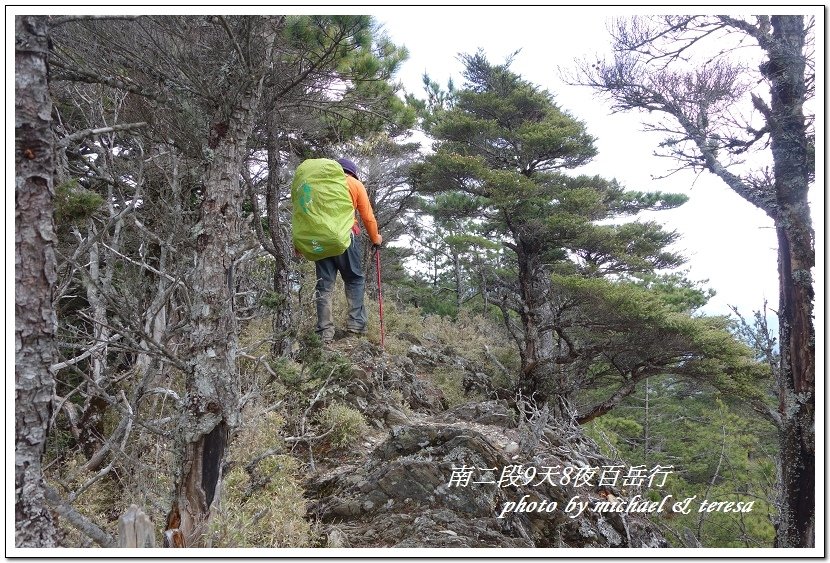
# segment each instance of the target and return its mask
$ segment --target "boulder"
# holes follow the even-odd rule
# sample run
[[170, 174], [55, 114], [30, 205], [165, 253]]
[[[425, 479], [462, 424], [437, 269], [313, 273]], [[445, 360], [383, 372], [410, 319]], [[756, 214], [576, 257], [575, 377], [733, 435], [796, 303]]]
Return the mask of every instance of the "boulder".
[[[317, 476], [306, 484], [306, 491], [311, 500], [309, 516], [345, 533], [352, 547], [666, 547], [666, 542], [652, 524], [638, 516], [585, 511], [574, 519], [563, 509], [572, 497], [599, 500], [599, 492], [593, 488], [506, 481], [499, 483], [503, 469], [517, 464], [510, 446], [517, 443], [516, 431], [506, 431], [499, 426], [465, 422], [443, 423], [438, 421], [398, 426], [390, 430], [387, 438], [370, 453], [364, 463]], [[552, 454], [541, 449], [525, 461], [531, 466], [567, 466], [575, 462], [562, 453]], [[522, 498], [525, 506], [557, 506], [552, 510], [524, 511], [505, 511], [510, 502], [521, 506]], [[466, 481], [463, 469], [477, 469]]]

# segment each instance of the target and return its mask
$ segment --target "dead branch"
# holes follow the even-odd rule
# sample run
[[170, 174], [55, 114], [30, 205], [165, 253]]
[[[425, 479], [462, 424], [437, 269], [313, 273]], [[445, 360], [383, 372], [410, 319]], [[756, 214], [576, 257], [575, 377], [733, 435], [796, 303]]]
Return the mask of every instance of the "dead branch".
[[57, 492], [52, 488], [46, 485], [45, 490], [45, 498], [58, 514], [64, 518], [75, 528], [91, 539], [97, 544], [102, 547], [107, 548], [116, 547], [115, 540], [107, 533], [87, 518], [75, 510], [70, 504], [63, 500]]
[[57, 147], [60, 148], [68, 146], [70, 143], [81, 140], [87, 137], [101, 135], [107, 133], [136, 129], [145, 127], [149, 124], [146, 122], [133, 123], [123, 124], [106, 127], [91, 129], [85, 129], [69, 135], [58, 140]]
[[120, 20], [133, 21], [143, 16], [137, 15], [68, 15], [66, 16], [50, 16], [49, 19], [50, 27], [54, 28], [71, 22], [108, 20]]
[[65, 361], [51, 365], [49, 369], [52, 374], [56, 374], [59, 370], [73, 365], [85, 359], [100, 349], [105, 347], [111, 343], [118, 340], [123, 336], [120, 334], [115, 334], [108, 339], [100, 342], [88, 349], [80, 355]]

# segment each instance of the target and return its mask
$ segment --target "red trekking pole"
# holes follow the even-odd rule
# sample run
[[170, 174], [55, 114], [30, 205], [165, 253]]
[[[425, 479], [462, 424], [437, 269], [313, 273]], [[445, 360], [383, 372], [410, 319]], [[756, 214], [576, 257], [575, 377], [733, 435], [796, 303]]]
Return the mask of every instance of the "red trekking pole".
[[378, 298], [379, 304], [380, 330], [381, 348], [384, 349], [384, 328], [383, 305], [382, 288], [381, 275], [380, 260], [379, 247], [375, 247], [376, 268], [377, 274]]

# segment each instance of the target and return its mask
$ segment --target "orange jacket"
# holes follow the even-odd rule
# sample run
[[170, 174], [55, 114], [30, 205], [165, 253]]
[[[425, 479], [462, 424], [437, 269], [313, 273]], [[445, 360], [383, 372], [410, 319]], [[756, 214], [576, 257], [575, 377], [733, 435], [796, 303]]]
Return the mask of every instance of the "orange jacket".
[[[383, 237], [379, 234], [377, 224], [365, 187], [359, 180], [346, 173], [347, 184], [354, 207], [358, 212], [363, 223], [373, 244], [381, 244]], [[357, 217], [355, 217], [355, 229], [357, 226]]]

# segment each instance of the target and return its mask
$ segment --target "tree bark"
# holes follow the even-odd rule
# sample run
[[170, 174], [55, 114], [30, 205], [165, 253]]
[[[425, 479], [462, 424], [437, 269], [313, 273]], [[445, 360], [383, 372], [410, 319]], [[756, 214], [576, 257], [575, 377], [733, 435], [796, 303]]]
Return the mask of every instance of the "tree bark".
[[779, 408], [783, 423], [780, 435], [780, 471], [783, 506], [777, 528], [776, 547], [813, 547], [815, 543], [815, 355], [813, 316], [814, 293], [811, 270], [815, 266], [814, 237], [809, 208], [808, 191], [811, 170], [803, 110], [806, 89], [804, 52], [805, 33], [803, 16], [773, 16], [771, 20], [773, 31], [773, 40], [768, 51], [769, 60], [762, 70], [771, 83], [771, 108], [770, 133], [775, 173], [775, 187], [779, 214], [777, 221], [780, 302], [779, 315], [782, 385]]
[[240, 184], [242, 169], [247, 157], [247, 144], [262, 95], [264, 82], [282, 21], [281, 17], [263, 16], [255, 22], [260, 29], [251, 31], [250, 39], [265, 46], [264, 56], [258, 57], [255, 65], [248, 59], [246, 74], [238, 88], [226, 97], [234, 105], [216, 109], [204, 152], [209, 155], [198, 219], [194, 231], [196, 254], [190, 281], [193, 296], [190, 314], [189, 370], [186, 379], [187, 394], [185, 398], [178, 445], [179, 465], [174, 498], [164, 534], [165, 545], [173, 547], [206, 547], [211, 543], [206, 536], [212, 505], [221, 495], [222, 470], [230, 434], [238, 424], [240, 413], [239, 382], [237, 365], [238, 327], [234, 304], [235, 292], [235, 263], [245, 250], [242, 233], [247, 228], [242, 219], [243, 190]]
[[[521, 363], [521, 373], [518, 385], [519, 392], [524, 396], [525, 400], [531, 400], [541, 405], [549, 400], [549, 390], [555, 388], [553, 362], [556, 350], [551, 326], [552, 312], [550, 302], [551, 287], [550, 275], [533, 252], [520, 242], [517, 246], [521, 307], [520, 316], [524, 333], [524, 346], [520, 353]], [[559, 400], [552, 403], [554, 417], [562, 414], [557, 407]]]
[[578, 424], [583, 425], [597, 418], [606, 414], [619, 405], [621, 401], [632, 394], [636, 389], [636, 384], [642, 379], [633, 375], [633, 376], [617, 389], [608, 399], [594, 406], [588, 411], [577, 416], [576, 421]]
[[[93, 346], [100, 345], [91, 356], [89, 361], [91, 369], [90, 379], [87, 383], [87, 393], [79, 425], [81, 446], [88, 460], [92, 460], [99, 449], [103, 445], [105, 438], [104, 418], [109, 404], [98, 390], [107, 388], [106, 378], [108, 370], [107, 357], [108, 341], [110, 336], [107, 319], [107, 310], [102, 292], [107, 290], [106, 272], [103, 277], [100, 268], [102, 259], [94, 220], [90, 220], [87, 235], [90, 241], [88, 275], [86, 295], [91, 312]], [[94, 464], [87, 464], [88, 471], [96, 471], [104, 461], [104, 457], [100, 457]], [[103, 258], [111, 263], [110, 258]]]
[[51, 102], [48, 89], [48, 24], [46, 16], [17, 16], [15, 20], [15, 158], [16, 170], [15, 193], [15, 531], [16, 547], [53, 547], [57, 545], [57, 531], [46, 502], [41, 462], [48, 429], [55, 383], [49, 368], [55, 356], [56, 317], [52, 302], [52, 294], [56, 280], [55, 232], [53, 219], [54, 173], [53, 138], [51, 132]]
[[275, 294], [281, 297], [272, 321], [274, 340], [272, 351], [276, 357], [284, 357], [290, 353], [293, 344], [292, 331], [292, 306], [288, 298], [291, 294], [291, 254], [293, 250], [289, 232], [283, 222], [279, 206], [281, 191], [279, 179], [280, 159], [276, 112], [271, 111], [268, 117], [267, 149], [268, 153], [268, 172], [266, 201], [271, 241], [271, 248], [275, 263], [273, 286]]
[[246, 152], [246, 143], [251, 130], [251, 113], [258, 103], [261, 87], [255, 87], [246, 96], [228, 119], [214, 124], [214, 131], [224, 132], [215, 145], [204, 183], [204, 194], [195, 231], [197, 253], [191, 280], [193, 300], [190, 316], [192, 329], [189, 346], [190, 368], [186, 383], [187, 391], [179, 447], [181, 458], [175, 496], [167, 526], [176, 547], [202, 547], [212, 504], [219, 494], [221, 474], [229, 433], [239, 422], [239, 393], [236, 360], [238, 341], [238, 328], [234, 305], [234, 263], [241, 251], [243, 190], [239, 184], [240, 172]]

